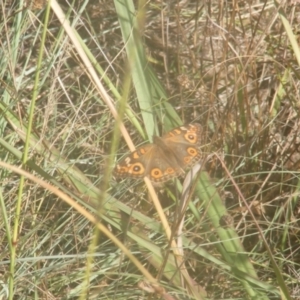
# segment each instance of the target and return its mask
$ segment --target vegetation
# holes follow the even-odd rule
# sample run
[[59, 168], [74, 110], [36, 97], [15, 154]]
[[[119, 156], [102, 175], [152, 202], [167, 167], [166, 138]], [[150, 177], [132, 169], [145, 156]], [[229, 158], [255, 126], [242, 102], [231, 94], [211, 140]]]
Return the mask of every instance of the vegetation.
[[[1, 1], [0, 67], [1, 98], [0, 102], [1, 230], [0, 299], [297, 299], [300, 292], [300, 242], [299, 167], [300, 163], [299, 74], [300, 53], [298, 43], [300, 4], [296, 1], [277, 2], [273, 1], [134, 1], [130, 0], [57, 2], [53, 0], [49, 3], [34, 1]], [[203, 127], [203, 158], [200, 170], [193, 180], [180, 178], [153, 188], [149, 181], [128, 179], [118, 180], [112, 176], [112, 169], [118, 159], [131, 149], [179, 125], [199, 122]], [[122, 121], [127, 129], [120, 131]]]

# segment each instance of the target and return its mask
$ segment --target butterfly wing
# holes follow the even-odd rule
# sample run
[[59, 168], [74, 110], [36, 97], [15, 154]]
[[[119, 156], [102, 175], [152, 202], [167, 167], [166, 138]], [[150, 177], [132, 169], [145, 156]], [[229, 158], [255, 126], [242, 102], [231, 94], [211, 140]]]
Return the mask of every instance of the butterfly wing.
[[151, 159], [152, 155], [154, 149], [152, 144], [146, 144], [128, 155], [124, 158], [115, 166], [114, 171], [114, 175], [117, 177], [126, 177], [141, 178], [145, 177], [147, 173], [148, 163], [149, 159]]
[[172, 151], [173, 155], [176, 159], [178, 165], [183, 169], [188, 168], [194, 165], [201, 160], [202, 156], [201, 149], [201, 142], [202, 126], [196, 123], [178, 127], [167, 133], [160, 138], [161, 141], [159, 143], [163, 142], [168, 149]]
[[122, 160], [117, 164], [114, 170], [114, 175], [117, 177], [121, 177], [142, 178], [148, 176], [152, 182], [163, 182], [167, 181], [172, 178], [178, 176], [182, 171], [178, 165], [172, 166], [166, 156], [163, 149], [161, 149], [158, 145], [154, 144], [147, 144], [140, 147], [135, 151], [131, 153]]

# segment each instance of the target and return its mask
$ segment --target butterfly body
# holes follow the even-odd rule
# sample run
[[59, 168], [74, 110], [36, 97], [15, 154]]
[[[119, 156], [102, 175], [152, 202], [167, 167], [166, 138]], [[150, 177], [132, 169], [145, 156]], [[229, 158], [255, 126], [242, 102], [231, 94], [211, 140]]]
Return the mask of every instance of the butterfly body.
[[146, 144], [140, 147], [136, 150], [128, 155], [117, 164], [114, 170], [114, 176], [121, 177], [141, 178], [148, 176], [151, 181], [156, 182], [163, 182], [183, 174], [185, 169], [193, 166], [201, 159], [200, 142], [200, 138], [202, 131], [201, 125], [197, 124], [190, 124], [185, 126], [181, 126], [174, 129], [163, 135], [162, 137], [154, 136], [152, 144]]

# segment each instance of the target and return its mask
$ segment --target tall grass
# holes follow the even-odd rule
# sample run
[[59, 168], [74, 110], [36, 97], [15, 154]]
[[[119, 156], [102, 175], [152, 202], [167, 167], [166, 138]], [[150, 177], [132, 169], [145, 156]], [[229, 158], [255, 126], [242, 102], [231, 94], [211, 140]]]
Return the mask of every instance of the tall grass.
[[[299, 50], [296, 33], [299, 5], [263, 1], [254, 3], [192, 2], [138, 2], [116, 0], [98, 3], [78, 1], [71, 5], [52, 1], [46, 6], [14, 6], [14, 2], [1, 2], [1, 84], [0, 119], [1, 171], [2, 279], [1, 299], [122, 299], [126, 298], [201, 299], [291, 299], [299, 294], [299, 254], [298, 237], [299, 217], [298, 191], [299, 159], [298, 151], [299, 137]], [[181, 178], [155, 189], [149, 181], [124, 180], [116, 181], [111, 171], [116, 159], [139, 144], [176, 126], [191, 122], [201, 123], [203, 127], [203, 160], [200, 172], [191, 183], [184, 211]], [[224, 220], [231, 220], [226, 226]]]

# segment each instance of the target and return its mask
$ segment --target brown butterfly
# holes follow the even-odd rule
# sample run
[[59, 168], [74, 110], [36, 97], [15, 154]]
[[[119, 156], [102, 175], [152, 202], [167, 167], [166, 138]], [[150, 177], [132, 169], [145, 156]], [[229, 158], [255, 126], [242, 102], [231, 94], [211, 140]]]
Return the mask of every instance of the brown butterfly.
[[188, 124], [188, 125], [175, 128], [162, 136], [163, 137], [153, 136], [153, 144], [146, 144], [140, 147], [135, 151], [129, 154], [116, 165], [114, 169], [114, 175], [117, 177], [121, 177], [142, 178], [146, 176], [153, 182], [164, 182], [170, 179], [178, 176], [184, 174], [184, 170], [191, 167], [197, 163], [202, 157], [200, 149], [201, 143], [202, 126], [199, 124]]

